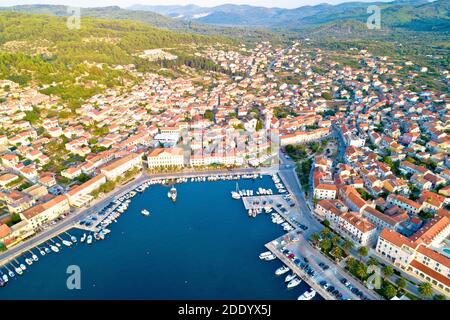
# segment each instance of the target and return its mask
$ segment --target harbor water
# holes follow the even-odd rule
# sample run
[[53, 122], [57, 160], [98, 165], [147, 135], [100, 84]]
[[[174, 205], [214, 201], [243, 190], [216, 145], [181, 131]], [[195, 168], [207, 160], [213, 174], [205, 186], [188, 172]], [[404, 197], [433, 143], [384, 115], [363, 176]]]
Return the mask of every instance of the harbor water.
[[[274, 276], [275, 270], [282, 265], [280, 261], [261, 261], [258, 256], [265, 250], [264, 244], [282, 235], [283, 231], [279, 225], [272, 224], [269, 215], [263, 213], [254, 218], [249, 217], [241, 200], [232, 200], [230, 193], [235, 187], [236, 181], [219, 181], [215, 182], [192, 182], [176, 185], [178, 196], [175, 204], [166, 197], [171, 186], [155, 185], [134, 197], [127, 211], [114, 223], [108, 227], [111, 231], [104, 240], [96, 241], [92, 244], [80, 243], [80, 237], [85, 232], [74, 228], [68, 232], [78, 237], [78, 242], [69, 248], [62, 246], [60, 252], [41, 256], [36, 248], [34, 251], [40, 260], [27, 268], [23, 275], [12, 278], [6, 286], [0, 289], [0, 299], [236, 299], [295, 299], [309, 287], [303, 282], [293, 289], [287, 289], [284, 280], [285, 276]], [[240, 189], [274, 188], [270, 175], [255, 179], [239, 180]], [[72, 265], [79, 266], [81, 273], [81, 289], [69, 290], [67, 286], [67, 268]], [[141, 209], [150, 210], [150, 216], [142, 216]], [[68, 235], [61, 234], [62, 238], [70, 239]], [[24, 257], [18, 257], [19, 262], [24, 262]], [[3, 273], [7, 272], [5, 268], [1, 268]]]

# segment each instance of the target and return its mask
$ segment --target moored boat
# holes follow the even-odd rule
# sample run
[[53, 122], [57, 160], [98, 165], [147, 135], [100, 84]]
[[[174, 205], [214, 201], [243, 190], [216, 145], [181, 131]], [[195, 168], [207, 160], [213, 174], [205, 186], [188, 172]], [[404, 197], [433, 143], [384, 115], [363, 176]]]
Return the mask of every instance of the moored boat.
[[316, 292], [315, 290], [311, 288], [309, 291], [305, 291], [303, 294], [298, 297], [298, 300], [310, 300], [314, 298], [316, 294]]
[[299, 278], [295, 277], [293, 278], [295, 279], [293, 279], [288, 283], [287, 288], [292, 288], [300, 284], [301, 282], [301, 280]]
[[275, 271], [276, 276], [277, 275], [282, 275], [291, 270], [290, 269], [290, 268], [286, 266], [283, 266], [279, 268]]

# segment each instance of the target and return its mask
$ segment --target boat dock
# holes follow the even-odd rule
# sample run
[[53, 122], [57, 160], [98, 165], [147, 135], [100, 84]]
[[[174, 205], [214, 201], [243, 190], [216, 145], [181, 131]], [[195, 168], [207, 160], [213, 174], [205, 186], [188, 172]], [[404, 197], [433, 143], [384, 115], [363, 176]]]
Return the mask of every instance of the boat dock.
[[292, 272], [296, 274], [301, 280], [305, 282], [318, 293], [322, 297], [327, 300], [337, 300], [335, 297], [325, 290], [318, 284], [307, 275], [304, 271], [294, 264], [295, 263], [281, 253], [271, 241], [264, 246], [273, 253], [277, 258], [290, 268]]
[[74, 228], [74, 225], [69, 225], [64, 228], [60, 230], [58, 230], [58, 234], [51, 234], [45, 237], [40, 236], [40, 238], [28, 243], [28, 245], [24, 247], [22, 251], [19, 251], [12, 255], [7, 258], [0, 260], [0, 267], [2, 267], [17, 258], [23, 255], [23, 253], [27, 252], [34, 249], [60, 235], [64, 233], [73, 228]]

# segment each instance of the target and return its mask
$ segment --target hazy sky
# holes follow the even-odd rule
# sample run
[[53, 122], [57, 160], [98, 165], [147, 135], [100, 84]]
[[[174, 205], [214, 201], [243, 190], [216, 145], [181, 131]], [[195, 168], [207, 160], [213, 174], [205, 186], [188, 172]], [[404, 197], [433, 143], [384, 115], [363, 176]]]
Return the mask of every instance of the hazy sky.
[[0, 0], [0, 6], [5, 6], [23, 4], [61, 4], [84, 7], [91, 7], [113, 5], [117, 5], [123, 7], [127, 7], [133, 4], [171, 5], [177, 5], [196, 4], [202, 6], [213, 6], [226, 3], [239, 4], [246, 4], [270, 7], [276, 7], [293, 8], [305, 5], [313, 5], [326, 2], [327, 3], [333, 4], [352, 1], [374, 1], [372, 0]]

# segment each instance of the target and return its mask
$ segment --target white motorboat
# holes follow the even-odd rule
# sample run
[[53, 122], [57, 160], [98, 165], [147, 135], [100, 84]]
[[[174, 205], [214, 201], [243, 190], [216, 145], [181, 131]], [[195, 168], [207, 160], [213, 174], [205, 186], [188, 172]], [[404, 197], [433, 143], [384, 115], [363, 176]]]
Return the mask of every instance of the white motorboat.
[[141, 211], [141, 214], [145, 216], [149, 216], [150, 214], [150, 212], [148, 210], [144, 209]]
[[285, 281], [285, 282], [289, 282], [295, 278], [296, 276], [294, 273], [292, 274], [290, 274], [286, 276]]
[[76, 243], [77, 242], [77, 238], [75, 236], [71, 236], [70, 238], [72, 243]]
[[87, 236], [86, 233], [84, 233], [81, 238], [80, 241], [82, 243], [85, 241]]
[[175, 187], [173, 185], [172, 187], [168, 193], [168, 198], [172, 199], [171, 200], [175, 202], [177, 197], [177, 191]]
[[287, 288], [292, 288], [300, 284], [301, 282], [302, 281], [298, 278], [296, 277], [290, 281], [287, 286]]
[[310, 300], [314, 298], [316, 294], [316, 292], [315, 290], [311, 288], [309, 291], [305, 291], [303, 294], [298, 297], [298, 300]]
[[50, 248], [53, 252], [58, 253], [59, 252], [59, 248], [57, 246], [53, 246], [53, 244]]
[[51, 252], [49, 248], [47, 247], [44, 248], [45, 252], [46, 253], [50, 253]]
[[20, 263], [20, 270], [21, 268], [24, 272], [27, 268], [25, 264], [24, 266], [23, 262], [21, 265]]
[[26, 257], [25, 261], [27, 265], [32, 265], [33, 263], [33, 261], [31, 259], [27, 258]]
[[275, 274], [279, 276], [280, 275], [282, 275], [291, 270], [290, 269], [290, 268], [286, 266], [283, 266], [279, 268], [275, 271]]
[[89, 235], [87, 238], [87, 244], [92, 244], [92, 240], [93, 241], [92, 235]]
[[272, 254], [270, 255], [269, 255], [265, 257], [264, 256], [264, 260], [269, 261], [275, 260], [276, 258], [276, 256]]
[[65, 246], [70, 247], [72, 244], [73, 243], [67, 240], [62, 240], [62, 242]]
[[261, 253], [259, 256], [259, 257], [261, 260], [266, 259], [264, 258], [273, 254], [269, 251], [268, 251]]
[[5, 283], [7, 283], [9, 280], [8, 276], [5, 274], [3, 274], [2, 278]]

